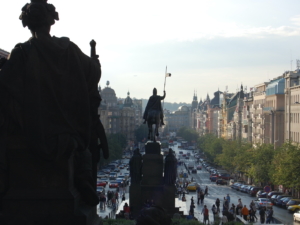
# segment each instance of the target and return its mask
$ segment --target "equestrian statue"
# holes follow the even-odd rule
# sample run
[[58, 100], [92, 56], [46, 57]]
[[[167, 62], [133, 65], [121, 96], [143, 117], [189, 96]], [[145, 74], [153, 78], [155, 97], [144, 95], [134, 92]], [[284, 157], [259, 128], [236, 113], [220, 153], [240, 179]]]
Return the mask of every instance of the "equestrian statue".
[[[158, 128], [160, 126], [165, 125], [163, 120], [164, 114], [163, 116], [163, 111], [161, 103], [161, 100], [164, 100], [166, 93], [164, 90], [164, 95], [162, 96], [157, 95], [157, 90], [155, 87], [153, 90], [153, 95], [150, 97], [146, 107], [145, 110], [143, 117], [144, 121], [144, 125], [147, 121], [148, 129], [148, 140], [156, 141], [155, 136], [159, 137]], [[153, 131], [153, 125], [155, 125], [154, 132]]]

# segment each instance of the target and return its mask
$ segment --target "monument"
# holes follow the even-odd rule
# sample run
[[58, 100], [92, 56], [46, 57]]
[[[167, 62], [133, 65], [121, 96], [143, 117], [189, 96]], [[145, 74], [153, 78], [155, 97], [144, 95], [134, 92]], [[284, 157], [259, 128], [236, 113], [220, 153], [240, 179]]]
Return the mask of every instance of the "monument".
[[31, 3], [24, 6], [20, 18], [24, 27], [28, 27], [33, 36], [26, 42], [16, 45], [7, 61], [1, 62], [0, 81], [0, 203], [0, 224], [20, 225], [35, 224], [64, 225], [68, 224], [79, 225], [97, 225], [101, 222], [96, 213], [96, 206], [99, 201], [96, 191], [96, 183], [97, 165], [100, 159], [100, 149], [102, 149], [104, 158], [108, 158], [109, 154], [105, 133], [98, 115], [98, 110], [101, 100], [98, 90], [98, 85], [101, 75], [101, 67], [95, 49], [96, 42], [91, 41], [91, 58], [82, 53], [80, 49], [67, 38], [58, 38], [49, 36], [50, 28], [59, 18], [55, 8], [45, 0], [31, 0]]
[[[152, 202], [156, 207], [160, 208], [170, 217], [172, 217], [174, 213], [179, 213], [179, 209], [175, 207], [175, 194], [176, 192], [175, 183], [177, 175], [177, 161], [171, 149], [170, 148], [169, 153], [165, 160], [165, 165], [164, 167], [163, 156], [161, 152], [161, 143], [154, 138], [148, 141], [145, 145], [145, 153], [142, 157], [142, 178], [136, 182], [134, 178], [135, 182], [131, 183], [130, 190], [130, 205], [133, 215], [137, 218], [141, 211], [149, 216], [154, 212], [159, 215], [162, 211], [158, 209], [144, 210], [147, 206], [146, 202]], [[153, 94], [150, 99], [145, 110], [144, 116], [145, 122], [150, 123], [149, 121], [155, 120], [156, 126], [162, 118], [160, 108], [161, 110], [161, 104], [160, 100], [166, 96], [161, 97], [156, 95], [156, 89], [154, 89]], [[138, 220], [142, 224], [143, 219], [139, 217]], [[130, 171], [135, 169], [130, 165]], [[159, 136], [157, 129], [155, 136]]]

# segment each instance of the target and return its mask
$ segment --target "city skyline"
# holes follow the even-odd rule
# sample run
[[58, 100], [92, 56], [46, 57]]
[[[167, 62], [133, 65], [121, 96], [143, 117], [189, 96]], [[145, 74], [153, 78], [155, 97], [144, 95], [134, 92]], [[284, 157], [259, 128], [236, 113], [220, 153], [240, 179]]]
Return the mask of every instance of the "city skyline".
[[[157, 87], [159, 96], [163, 94], [165, 66], [168, 66], [168, 72], [172, 73], [172, 77], [167, 79], [166, 89], [167, 95], [166, 102], [183, 102], [190, 103], [195, 91], [199, 99], [206, 97], [208, 92], [211, 97], [216, 90], [224, 91], [227, 85], [229, 92], [235, 93], [242, 83], [249, 88], [257, 84], [265, 82], [275, 77], [282, 75], [284, 71], [296, 69], [296, 59], [300, 59], [299, 49], [300, 27], [300, 14], [297, 10], [300, 2], [291, 0], [283, 2], [266, 0], [262, 1], [238, 1], [230, 0], [225, 2], [220, 0], [211, 2], [201, 1], [187, 1], [183, 3], [179, 1], [152, 1], [150, 5], [139, 1], [121, 1], [111, 2], [87, 0], [84, 5], [74, 0], [73, 4], [56, 0], [52, 0], [47, 2], [56, 6], [60, 19], [52, 28], [51, 34], [58, 37], [67, 36], [82, 49], [85, 54], [90, 55], [89, 43], [92, 38], [97, 42], [97, 52], [100, 56], [102, 68], [101, 88], [105, 87], [106, 81], [110, 81], [111, 87], [117, 90], [117, 97], [124, 97], [129, 90], [132, 97], [148, 99], [152, 92], [152, 88]], [[18, 0], [11, 2], [6, 2], [3, 11], [0, 16], [1, 21], [9, 21], [2, 24], [2, 29], [7, 32], [0, 37], [0, 48], [9, 51], [18, 43], [28, 40], [30, 36], [30, 30], [22, 28], [21, 22], [18, 18], [21, 12], [21, 8], [29, 1]]]

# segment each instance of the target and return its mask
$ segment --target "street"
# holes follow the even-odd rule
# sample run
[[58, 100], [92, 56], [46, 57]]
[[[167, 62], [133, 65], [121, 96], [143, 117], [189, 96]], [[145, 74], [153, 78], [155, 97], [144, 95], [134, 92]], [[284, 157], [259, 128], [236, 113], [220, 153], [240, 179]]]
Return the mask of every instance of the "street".
[[[215, 182], [211, 182], [209, 178], [210, 173], [203, 168], [201, 170], [197, 170], [197, 174], [190, 174], [189, 179], [193, 178], [196, 182], [200, 184], [200, 185], [203, 190], [207, 185], [209, 194], [204, 200], [204, 204], [208, 207], [210, 215], [209, 216], [210, 221], [213, 221], [213, 218], [211, 209], [213, 204], [215, 204], [215, 199], [219, 198], [221, 202], [220, 206], [220, 210], [222, 210], [222, 206], [224, 197], [229, 194], [231, 199], [230, 202], [230, 206], [233, 202], [233, 204], [237, 205], [239, 197], [242, 201], [243, 205], [246, 205], [249, 209], [249, 205], [251, 201], [256, 199], [256, 197], [250, 197], [248, 194], [239, 192], [234, 190], [229, 186], [225, 185], [216, 185]], [[281, 221], [284, 224], [299, 224], [293, 221], [293, 215], [288, 212], [287, 210], [274, 206], [274, 217]], [[175, 152], [177, 158], [186, 163], [187, 166], [189, 162], [195, 163], [195, 159], [193, 156], [192, 150], [183, 150], [178, 148], [178, 144], [171, 147]], [[195, 216], [199, 221], [203, 221], [203, 215], [201, 215], [201, 210], [202, 212], [203, 205], [197, 205], [197, 196], [196, 192], [190, 192], [186, 196], [187, 202], [186, 200], [186, 204], [187, 212], [189, 209], [192, 196], [195, 203]], [[184, 159], [180, 156], [179, 151], [183, 151], [183, 155], [189, 152], [191, 153], [190, 159]], [[186, 169], [183, 165], [178, 167], [178, 172]], [[258, 213], [257, 211], [256, 216], [259, 217]]]

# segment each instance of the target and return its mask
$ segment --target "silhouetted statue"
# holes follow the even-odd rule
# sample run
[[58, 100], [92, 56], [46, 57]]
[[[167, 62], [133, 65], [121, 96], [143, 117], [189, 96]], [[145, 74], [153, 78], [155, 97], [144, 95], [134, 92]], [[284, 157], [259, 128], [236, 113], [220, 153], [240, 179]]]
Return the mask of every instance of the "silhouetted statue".
[[[147, 121], [148, 128], [149, 130], [148, 135], [148, 139], [155, 141], [155, 135], [158, 136], [159, 136], [158, 129], [159, 126], [161, 125], [165, 125], [163, 121], [163, 116], [164, 118], [161, 102], [165, 97], [166, 96], [166, 92], [164, 90], [164, 96], [162, 97], [158, 95], [157, 94], [157, 90], [155, 87], [153, 90], [153, 94], [149, 99], [143, 116], [144, 122], [143, 121], [144, 125]], [[154, 136], [152, 129], [152, 125], [155, 124], [155, 134]]]
[[130, 171], [131, 183], [140, 183], [140, 182], [142, 178], [142, 156], [139, 151], [139, 148], [138, 148], [134, 150], [134, 153], [130, 160], [129, 164], [130, 168]]
[[95, 175], [100, 156], [100, 151], [97, 138], [102, 138], [101, 146], [103, 150], [104, 158], [108, 158], [109, 154], [104, 131], [98, 115], [98, 109], [101, 99], [97, 88], [101, 75], [101, 67], [94, 50], [92, 46], [93, 59], [87, 56], [73, 43], [67, 37], [59, 38], [50, 36], [50, 27], [59, 19], [55, 7], [51, 4], [47, 4], [47, 0], [31, 0], [31, 4], [26, 4], [22, 9], [22, 13], [20, 17], [24, 27], [28, 27], [33, 36], [26, 42], [17, 44], [4, 64], [0, 73], [0, 110], [1, 132], [0, 143], [7, 145], [1, 145], [0, 152], [0, 199], [9, 187], [7, 183], [3, 183], [9, 173], [6, 158], [8, 150], [19, 148], [29, 151], [41, 160], [57, 162], [63, 159], [67, 159], [74, 154], [74, 163], [75, 167], [74, 182], [84, 201], [89, 205], [94, 206], [98, 204], [99, 200], [96, 192]]
[[176, 181], [177, 175], [177, 160], [174, 154], [173, 155], [173, 151], [170, 147], [169, 152], [165, 159], [164, 176], [164, 184], [169, 185], [174, 185]]

